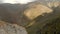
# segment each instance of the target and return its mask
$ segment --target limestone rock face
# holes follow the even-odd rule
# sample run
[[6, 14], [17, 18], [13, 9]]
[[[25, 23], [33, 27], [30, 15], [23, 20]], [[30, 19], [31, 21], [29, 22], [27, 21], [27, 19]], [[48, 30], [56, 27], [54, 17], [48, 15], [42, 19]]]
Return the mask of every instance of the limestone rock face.
[[31, 4], [29, 8], [28, 9], [24, 11], [25, 16], [26, 16], [30, 19], [32, 20], [40, 15], [43, 15], [45, 13], [51, 13], [52, 11], [53, 10], [41, 4]]
[[0, 21], [0, 34], [27, 34], [26, 29], [23, 27], [19, 26], [15, 24], [6, 23], [2, 21]]

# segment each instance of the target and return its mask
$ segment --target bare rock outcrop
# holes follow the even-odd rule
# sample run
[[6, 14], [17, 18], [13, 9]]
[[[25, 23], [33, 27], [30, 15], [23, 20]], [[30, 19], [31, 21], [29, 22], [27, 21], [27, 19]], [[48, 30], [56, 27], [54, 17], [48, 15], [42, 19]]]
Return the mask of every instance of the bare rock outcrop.
[[27, 34], [26, 29], [23, 27], [19, 26], [15, 24], [11, 24], [6, 22], [0, 21], [0, 34]]
[[30, 7], [26, 10], [24, 12], [25, 16], [26, 16], [30, 19], [32, 20], [39, 16], [39, 15], [43, 15], [45, 13], [51, 13], [53, 10], [41, 4], [31, 4], [29, 5]]

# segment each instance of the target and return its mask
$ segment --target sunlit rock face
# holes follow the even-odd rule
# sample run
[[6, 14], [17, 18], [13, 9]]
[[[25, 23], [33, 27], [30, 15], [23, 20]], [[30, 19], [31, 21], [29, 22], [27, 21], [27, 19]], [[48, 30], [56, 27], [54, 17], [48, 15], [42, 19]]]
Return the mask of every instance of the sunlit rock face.
[[0, 21], [0, 34], [27, 34], [27, 32], [25, 28], [17, 25], [15, 24], [11, 24], [6, 22]]
[[60, 2], [51, 2], [47, 3], [48, 7], [53, 8], [51, 7], [55, 7], [55, 8], [59, 6], [60, 4]]
[[32, 4], [28, 5], [31, 6], [26, 10], [24, 12], [25, 16], [26, 16], [30, 19], [32, 20], [40, 15], [43, 15], [45, 13], [51, 13], [53, 10], [41, 4]]

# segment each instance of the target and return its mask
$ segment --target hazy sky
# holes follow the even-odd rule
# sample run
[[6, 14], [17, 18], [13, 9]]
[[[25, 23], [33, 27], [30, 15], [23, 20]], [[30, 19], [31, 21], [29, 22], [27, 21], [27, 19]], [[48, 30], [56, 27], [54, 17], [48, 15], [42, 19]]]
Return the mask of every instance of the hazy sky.
[[42, 2], [42, 1], [46, 2], [47, 1], [47, 2], [56, 1], [60, 1], [60, 0], [1, 0], [0, 1], [1, 4], [2, 2], [5, 3], [9, 3], [13, 4], [16, 3], [27, 4], [29, 2], [35, 1], [39, 1]]
[[34, 0], [0, 0], [1, 1], [4, 3], [13, 3], [11, 4], [18, 3], [25, 4], [29, 2], [36, 1]]

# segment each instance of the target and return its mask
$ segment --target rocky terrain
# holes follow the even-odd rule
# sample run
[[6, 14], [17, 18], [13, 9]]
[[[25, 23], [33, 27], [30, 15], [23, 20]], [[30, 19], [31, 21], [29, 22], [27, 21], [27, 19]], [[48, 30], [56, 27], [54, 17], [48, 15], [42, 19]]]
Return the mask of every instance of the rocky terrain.
[[[7, 3], [7, 4], [0, 4], [0, 19], [1, 21], [8, 22], [9, 23], [7, 27], [6, 23], [3, 23], [2, 27], [1, 27], [2, 29], [0, 31], [3, 30], [3, 32], [1, 32], [3, 34], [3, 32], [6, 33], [6, 31], [8, 32], [7, 34], [11, 34], [10, 32], [11, 32], [11, 30], [14, 30], [12, 31], [13, 34], [20, 34], [20, 31], [19, 30], [16, 30], [16, 29], [20, 29], [20, 26], [24, 26], [27, 29], [28, 34], [59, 34], [60, 31], [60, 25], [59, 24], [60, 24], [60, 2], [58, 2], [58, 1], [60, 1], [60, 0], [58, 0], [57, 2], [56, 1], [53, 1], [52, 0], [47, 2], [47, 1], [44, 1], [44, 0], [41, 1], [41, 0], [40, 0], [33, 2], [24, 5], [24, 4], [22, 5], [22, 4], [9, 4]], [[16, 25], [13, 24], [17, 24], [17, 27], [16, 27]], [[22, 34], [25, 34], [25, 33], [23, 33], [21, 32]], [[9, 24], [11, 24], [11, 27], [10, 26]], [[10, 30], [9, 32], [8, 29]], [[11, 28], [11, 30], [9, 28]], [[18, 31], [18, 33], [16, 31]], [[6, 28], [9, 27], [9, 28]], [[15, 27], [15, 28], [12, 27]], [[26, 31], [23, 31], [26, 32]], [[41, 3], [41, 2], [43, 2]], [[3, 27], [5, 27], [3, 28]], [[15, 29], [15, 28], [17, 28]], [[2, 23], [2, 22], [1, 22]], [[5, 24], [5, 25], [4, 24]], [[19, 26], [18, 26], [19, 25]], [[5, 28], [5, 29], [4, 28]], [[23, 29], [23, 28], [22, 29]], [[16, 30], [16, 31], [15, 30]], [[56, 33], [57, 32], [57, 33]], [[27, 33], [26, 34], [27, 34]]]
[[16, 24], [11, 24], [7, 22], [1, 21], [0, 22], [0, 34], [27, 34], [27, 32], [25, 28]]

